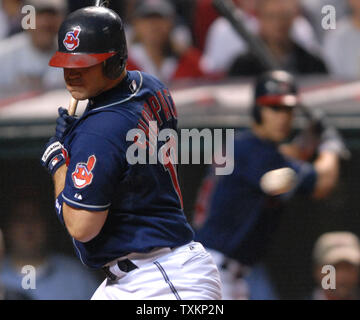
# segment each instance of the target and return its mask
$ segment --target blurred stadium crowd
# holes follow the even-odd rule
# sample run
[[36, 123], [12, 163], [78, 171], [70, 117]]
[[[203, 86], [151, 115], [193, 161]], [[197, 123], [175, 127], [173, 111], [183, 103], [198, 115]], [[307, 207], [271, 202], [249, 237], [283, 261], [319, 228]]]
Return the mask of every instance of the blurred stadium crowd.
[[[218, 14], [210, 0], [140, 0], [112, 0], [111, 7], [125, 20], [129, 52], [128, 69], [145, 71], [156, 76], [170, 86], [177, 82], [192, 81], [217, 81], [237, 77], [258, 75], [264, 71], [256, 56], [249, 52], [246, 43], [234, 30], [229, 22]], [[243, 18], [248, 29], [261, 38], [282, 68], [296, 75], [326, 74], [349, 80], [360, 79], [360, 1], [354, 0], [233, 0]], [[95, 2], [87, 0], [0, 0], [0, 106], [20, 95], [29, 95], [64, 87], [62, 69], [48, 68], [48, 62], [56, 49], [57, 32], [63, 18], [70, 12]], [[89, 299], [99, 282], [95, 275], [85, 272], [82, 266], [71, 258], [48, 253], [45, 248], [47, 233], [41, 218], [39, 202], [27, 200], [13, 206], [13, 218], [6, 221], [5, 234], [7, 253], [0, 236], [0, 299]], [[346, 232], [327, 233], [320, 238], [314, 247], [313, 257], [314, 269], [314, 292], [303, 299], [358, 299], [358, 286], [360, 262], [360, 242], [354, 234]], [[265, 299], [279, 298], [263, 270], [259, 267], [248, 280], [253, 292], [260, 291], [258, 297]], [[336, 295], [329, 295], [321, 289], [322, 274], [319, 267], [327, 263], [337, 264], [337, 280], [340, 287]], [[39, 280], [37, 290], [21, 291], [21, 267], [25, 265], [36, 265]], [[322, 8], [329, 4], [335, 7], [337, 25], [335, 30], [325, 30], [322, 26]], [[23, 30], [22, 21], [26, 15], [21, 10], [28, 3], [36, 8], [36, 29]]]
[[[247, 48], [247, 44], [236, 33], [229, 22], [218, 14], [212, 5], [211, 0], [169, 0], [160, 5], [154, 4], [153, 8], [144, 10], [133, 0], [126, 1], [113, 1], [111, 5], [125, 20], [128, 38], [129, 52], [128, 69], [139, 69], [153, 74], [168, 83], [181, 79], [204, 79], [209, 80], [258, 74], [261, 70], [261, 65]], [[360, 77], [360, 64], [357, 54], [360, 44], [359, 27], [360, 6], [358, 1], [292, 0], [287, 1], [265, 0], [234, 0], [242, 15], [248, 29], [262, 38], [282, 68], [296, 74], [328, 73], [343, 77], [354, 79]], [[66, 14], [82, 6], [91, 5], [93, 1], [73, 1], [47, 0], [2, 0], [0, 14], [0, 55], [2, 63], [2, 75], [0, 82], [2, 96], [14, 94], [24, 90], [39, 90], [63, 87], [62, 71], [47, 68], [47, 62], [56, 48], [56, 35], [59, 25]], [[24, 31], [21, 24], [26, 14], [20, 11], [25, 4], [32, 4], [36, 9], [36, 29]], [[335, 7], [337, 25], [335, 30], [325, 30], [322, 26], [322, 20], [325, 16], [320, 9], [330, 3]]]

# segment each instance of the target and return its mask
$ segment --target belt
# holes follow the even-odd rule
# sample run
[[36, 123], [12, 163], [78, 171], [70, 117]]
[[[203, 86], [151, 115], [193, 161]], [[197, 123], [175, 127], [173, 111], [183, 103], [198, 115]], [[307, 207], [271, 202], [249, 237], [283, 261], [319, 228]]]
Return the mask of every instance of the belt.
[[[138, 268], [131, 260], [127, 259], [123, 260], [118, 260], [116, 263], [116, 265], [121, 272], [126, 273], [130, 272]], [[106, 276], [109, 280], [114, 281], [118, 280], [119, 276], [115, 274], [114, 266], [110, 267], [111, 266], [103, 266], [102, 269]], [[115, 273], [119, 274], [118, 272]]]
[[123, 257], [114, 260], [102, 267], [102, 269], [106, 276], [110, 281], [114, 281], [118, 280], [123, 277], [130, 272], [141, 267], [143, 265], [154, 261], [160, 257], [170, 252], [175, 248], [165, 247], [163, 248], [156, 248], [151, 251], [147, 253], [131, 253]]

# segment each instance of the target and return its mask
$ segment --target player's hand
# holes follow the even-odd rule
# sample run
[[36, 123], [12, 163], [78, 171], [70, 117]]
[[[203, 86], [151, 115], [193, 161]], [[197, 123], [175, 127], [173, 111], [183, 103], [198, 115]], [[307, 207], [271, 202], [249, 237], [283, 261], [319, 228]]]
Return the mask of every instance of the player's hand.
[[311, 122], [308, 126], [297, 134], [292, 141], [292, 144], [294, 144], [299, 152], [299, 158], [305, 161], [307, 161], [312, 158], [316, 151], [319, 145], [320, 139], [320, 137], [314, 132], [312, 123]]
[[335, 127], [330, 127], [330, 126], [325, 129], [321, 135], [320, 139], [320, 143], [318, 149], [319, 152], [327, 151], [332, 152], [336, 154], [341, 158], [345, 160], [346, 160], [350, 159], [351, 155], [351, 154], [339, 132]]
[[61, 143], [58, 138], [56, 136], [52, 137], [51, 137], [47, 144], [46, 144], [44, 149], [45, 149], [41, 158], [41, 163], [44, 168], [53, 176], [56, 171], [56, 170], [66, 163], [66, 159], [63, 145]]
[[328, 119], [326, 115], [323, 111], [319, 109], [315, 109], [312, 113], [312, 118], [309, 125], [309, 128], [313, 135], [320, 137], [321, 135], [328, 126], [329, 128]]
[[58, 110], [59, 116], [56, 121], [56, 130], [55, 137], [57, 137], [60, 142], [63, 143], [64, 139], [76, 120], [75, 116], [70, 116], [65, 108], [60, 107]]

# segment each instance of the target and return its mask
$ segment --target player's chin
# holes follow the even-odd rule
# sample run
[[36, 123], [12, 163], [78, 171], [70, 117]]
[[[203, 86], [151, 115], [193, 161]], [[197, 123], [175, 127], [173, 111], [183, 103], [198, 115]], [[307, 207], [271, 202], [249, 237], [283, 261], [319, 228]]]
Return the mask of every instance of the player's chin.
[[90, 96], [88, 92], [83, 87], [77, 86], [68, 86], [67, 88], [70, 93], [74, 99], [79, 100], [85, 100], [89, 98]]

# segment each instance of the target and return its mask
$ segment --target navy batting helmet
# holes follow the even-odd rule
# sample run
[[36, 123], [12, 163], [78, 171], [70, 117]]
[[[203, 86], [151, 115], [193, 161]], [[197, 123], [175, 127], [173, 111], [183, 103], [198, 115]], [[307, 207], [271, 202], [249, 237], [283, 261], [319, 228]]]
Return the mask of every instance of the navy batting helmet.
[[290, 73], [280, 70], [267, 72], [258, 77], [255, 82], [254, 99], [252, 110], [253, 117], [257, 123], [261, 123], [261, 118], [260, 107], [295, 107], [298, 103], [298, 96], [297, 98], [298, 90], [294, 78]]
[[58, 50], [50, 60], [49, 65], [54, 67], [69, 68], [81, 68], [90, 67], [100, 63], [104, 63], [104, 72], [107, 77], [113, 79], [119, 77], [125, 67], [127, 59], [127, 48], [123, 22], [119, 16], [112, 10], [104, 7], [87, 7], [75, 11], [68, 16], [62, 24], [58, 33]]

